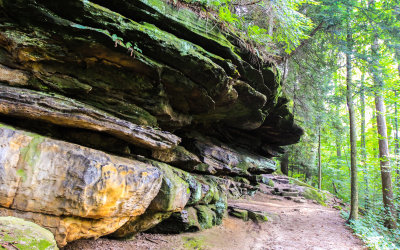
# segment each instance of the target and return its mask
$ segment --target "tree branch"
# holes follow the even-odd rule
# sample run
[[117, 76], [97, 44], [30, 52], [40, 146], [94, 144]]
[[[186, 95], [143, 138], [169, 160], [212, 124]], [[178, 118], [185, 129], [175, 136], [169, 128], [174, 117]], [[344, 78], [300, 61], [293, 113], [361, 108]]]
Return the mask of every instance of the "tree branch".
[[247, 6], [256, 4], [262, 2], [262, 0], [258, 0], [248, 3], [240, 4], [242, 3], [233, 3], [234, 6]]
[[311, 32], [309, 36], [310, 38], [306, 40], [303, 40], [299, 46], [295, 48], [295, 50], [290, 54], [286, 55], [283, 59], [284, 60], [286, 60], [293, 56], [295, 54], [303, 47], [307, 44], [311, 37], [313, 37], [317, 32], [317, 31], [321, 29], [323, 24], [323, 21], [321, 21], [317, 27]]

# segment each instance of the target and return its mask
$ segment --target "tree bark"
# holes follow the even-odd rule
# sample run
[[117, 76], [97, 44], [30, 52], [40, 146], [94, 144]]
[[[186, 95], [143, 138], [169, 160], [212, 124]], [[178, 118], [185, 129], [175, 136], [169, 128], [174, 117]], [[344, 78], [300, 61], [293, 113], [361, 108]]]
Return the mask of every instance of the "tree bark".
[[336, 139], [336, 145], [337, 157], [339, 160], [342, 156], [341, 151], [341, 143], [339, 138], [337, 136]]
[[332, 183], [335, 194], [338, 194], [337, 188], [334, 181], [332, 181]]
[[322, 184], [322, 175], [321, 158], [321, 130], [319, 127], [318, 142], [318, 189], [321, 190]]
[[348, 220], [358, 220], [358, 194], [357, 171], [357, 165], [356, 160], [357, 158], [356, 139], [355, 116], [353, 100], [352, 79], [352, 43], [352, 35], [349, 22], [348, 24], [346, 42], [347, 43], [346, 62], [346, 66], [347, 80], [346, 78], [347, 91], [346, 96], [349, 115], [350, 131], [350, 145], [351, 175], [351, 206], [350, 215]]
[[[398, 90], [395, 90], [395, 149], [396, 169], [396, 188], [400, 188], [400, 163], [399, 159], [400, 155], [400, 150], [398, 134], [398, 113], [397, 106]], [[395, 57], [397, 61], [398, 67], [398, 73], [400, 77], [400, 53], [399, 49], [396, 49], [395, 53]]]
[[[383, 199], [384, 207], [386, 212], [385, 221], [385, 227], [392, 229], [396, 228], [395, 214], [395, 210], [393, 202], [393, 193], [392, 186], [391, 169], [389, 159], [389, 154], [387, 134], [387, 129], [385, 115], [385, 107], [383, 93], [383, 82], [379, 74], [375, 68], [375, 65], [371, 65], [371, 68], [373, 76], [375, 89], [375, 103], [377, 119], [377, 123], [379, 143], [379, 155], [381, 172], [382, 188]], [[374, 42], [371, 48], [374, 61], [376, 61], [378, 57], [377, 58], [378, 47], [379, 49], [378, 38], [376, 34], [375, 37]]]
[[[399, 158], [400, 150], [399, 146], [398, 127], [398, 119], [397, 100], [398, 96], [397, 94], [397, 90], [393, 91], [395, 92], [395, 120], [394, 118], [395, 126], [395, 152], [396, 170], [396, 187], [399, 188], [400, 184], [400, 175]], [[399, 74], [400, 72], [400, 65], [399, 67]]]
[[281, 158], [281, 171], [284, 175], [288, 176], [289, 170], [289, 154], [287, 151]]
[[364, 83], [365, 79], [365, 75], [363, 71], [361, 81], [360, 100], [361, 98], [361, 163], [364, 173], [365, 193], [364, 206], [365, 210], [369, 210], [369, 187], [368, 166], [366, 163], [366, 137], [365, 132], [366, 134], [365, 127], [365, 87]]

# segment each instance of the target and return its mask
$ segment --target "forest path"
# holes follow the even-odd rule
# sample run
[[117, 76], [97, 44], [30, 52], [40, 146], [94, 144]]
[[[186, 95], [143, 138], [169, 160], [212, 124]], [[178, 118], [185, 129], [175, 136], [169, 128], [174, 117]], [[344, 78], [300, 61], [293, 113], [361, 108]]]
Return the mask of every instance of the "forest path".
[[68, 245], [65, 249], [77, 249], [81, 250], [92, 249], [128, 250], [133, 249], [177, 249], [246, 250], [271, 249], [275, 250], [330, 249], [366, 249], [361, 241], [353, 235], [351, 231], [344, 225], [345, 221], [340, 216], [338, 210], [316, 204], [310, 201], [300, 204], [284, 199], [280, 199], [276, 196], [259, 193], [253, 198], [229, 201], [230, 205], [262, 211], [268, 213], [269, 221], [258, 224], [229, 216], [224, 220], [222, 225], [195, 233], [185, 233], [177, 235], [141, 234], [133, 241], [121, 241], [105, 239], [91, 240], [81, 240]]

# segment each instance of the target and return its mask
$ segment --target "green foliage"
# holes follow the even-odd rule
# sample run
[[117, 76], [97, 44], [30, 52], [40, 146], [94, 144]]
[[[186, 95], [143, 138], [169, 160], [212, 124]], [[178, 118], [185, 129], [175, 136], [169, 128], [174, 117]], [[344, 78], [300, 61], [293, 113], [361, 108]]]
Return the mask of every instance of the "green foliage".
[[[374, 75], [377, 75], [381, 83], [387, 111], [386, 116], [390, 156], [393, 177], [394, 197], [400, 197], [400, 156], [396, 154], [396, 121], [398, 117], [400, 97], [393, 92], [399, 90], [400, 75], [400, 28], [399, 15], [400, 1], [385, 1], [321, 0], [319, 5], [311, 5], [307, 14], [315, 23], [323, 23], [323, 30], [315, 35], [288, 62], [289, 71], [283, 91], [293, 100], [291, 104], [295, 119], [305, 130], [305, 134], [300, 143], [287, 147], [289, 154], [289, 175], [305, 181], [313, 186], [317, 186], [318, 138], [318, 131], [321, 130], [322, 189], [328, 190], [346, 202], [350, 201], [350, 153], [348, 112], [345, 100], [347, 74], [345, 60], [347, 54], [351, 55], [352, 68], [357, 132], [359, 196], [361, 210], [369, 213], [362, 218], [352, 223], [353, 230], [367, 242], [368, 246], [374, 249], [397, 249], [400, 241], [398, 230], [392, 231], [385, 228], [383, 222], [385, 218], [382, 212], [382, 187], [378, 139], [384, 138], [379, 138], [377, 132], [375, 104], [375, 95], [377, 89], [374, 85]], [[366, 146], [364, 151], [361, 146], [361, 85], [365, 96], [365, 134]], [[346, 42], [348, 30], [353, 34], [353, 50], [349, 51]], [[378, 53], [371, 53], [371, 46], [378, 36]], [[365, 152], [366, 157], [364, 162], [361, 152]], [[395, 106], [398, 110], [395, 114]]]
[[225, 23], [225, 26], [233, 27], [236, 32], [241, 32], [243, 38], [247, 39], [271, 53], [283, 54], [292, 52], [302, 41], [309, 38], [308, 35], [313, 27], [312, 20], [300, 12], [301, 5], [315, 5], [319, 2], [312, 0], [279, 0], [271, 1], [263, 0], [244, 5], [242, 1], [232, 0], [185, 0], [185, 2], [193, 4], [196, 3], [209, 10], [217, 12], [219, 21]]
[[309, 38], [308, 35], [313, 27], [313, 23], [310, 18], [309, 18], [300, 12], [299, 11], [300, 6], [304, 4], [317, 4], [317, 2], [310, 0], [311, 1], [303, 0], [294, 1], [282, 0], [275, 1], [271, 1], [269, 4], [273, 7], [274, 13], [276, 28], [275, 26], [276, 31], [273, 35], [273, 43], [279, 43], [284, 44], [283, 46], [286, 53], [290, 54], [297, 46], [299, 46], [301, 41]]
[[234, 23], [239, 21], [238, 20], [237, 15], [231, 13], [231, 12], [228, 7], [227, 7], [224, 6], [219, 8], [219, 18], [223, 21], [230, 23]]
[[143, 53], [141, 49], [138, 46], [136, 42], [133, 45], [131, 42], [127, 42], [125, 45], [123, 42], [123, 38], [118, 37], [116, 34], [112, 34], [114, 35], [110, 36], [115, 43], [115, 47], [117, 47], [119, 45], [125, 48], [130, 52], [130, 56], [133, 56], [133, 52], [136, 51], [140, 53]]
[[[350, 226], [354, 231], [354, 233], [364, 241], [368, 248], [373, 249], [400, 249], [400, 230], [390, 230], [386, 228], [383, 224], [383, 219], [381, 215], [374, 213], [369, 213], [358, 220], [350, 222]], [[348, 219], [348, 213], [342, 210], [341, 214], [344, 218]]]

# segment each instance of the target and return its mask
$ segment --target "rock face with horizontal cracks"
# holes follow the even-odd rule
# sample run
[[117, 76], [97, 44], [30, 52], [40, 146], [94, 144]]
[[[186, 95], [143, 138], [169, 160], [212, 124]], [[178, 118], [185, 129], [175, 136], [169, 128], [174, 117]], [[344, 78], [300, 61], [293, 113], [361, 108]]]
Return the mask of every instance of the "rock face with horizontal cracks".
[[250, 153], [242, 149], [235, 149], [214, 139], [198, 136], [194, 136], [191, 145], [188, 146], [200, 156], [201, 160], [209, 167], [204, 170], [210, 174], [238, 176], [250, 176], [253, 174], [266, 174], [274, 172], [276, 169], [276, 163], [270, 159]]
[[99, 110], [93, 108], [80, 102], [71, 100], [61, 96], [50, 95], [30, 90], [24, 90], [0, 85], [0, 113], [16, 117], [22, 117], [37, 120], [41, 120], [49, 123], [71, 127], [82, 128], [91, 130], [104, 132], [131, 143], [146, 148], [150, 148], [162, 150], [171, 148], [179, 144], [180, 138], [168, 132], [156, 130], [150, 127], [141, 126], [119, 119]]
[[[59, 247], [79, 238], [116, 237], [127, 237], [146, 230], [165, 231], [199, 230], [220, 224], [226, 211], [227, 195], [236, 196], [257, 191], [257, 183], [263, 181], [260, 175], [273, 172], [276, 167], [271, 157], [284, 153], [282, 146], [296, 143], [302, 134], [287, 106], [289, 101], [281, 91], [279, 71], [275, 64], [258, 57], [248, 45], [244, 46], [241, 34], [228, 30], [208, 12], [163, 0], [94, 0], [90, 1], [0, 0], [0, 124], [0, 146], [0, 215], [20, 217], [34, 222], [48, 229], [54, 234]], [[176, 222], [177, 227], [171, 228], [166, 224]]]

